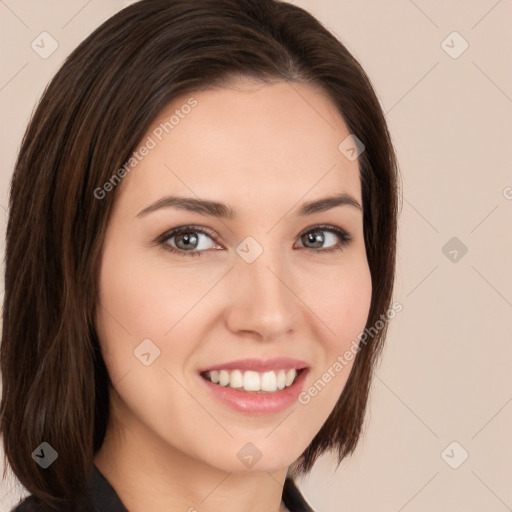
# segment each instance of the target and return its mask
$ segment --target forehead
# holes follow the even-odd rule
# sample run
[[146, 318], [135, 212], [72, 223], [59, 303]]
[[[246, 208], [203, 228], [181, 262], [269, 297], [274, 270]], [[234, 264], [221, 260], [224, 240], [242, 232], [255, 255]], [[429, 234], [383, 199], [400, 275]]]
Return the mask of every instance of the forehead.
[[140, 143], [152, 147], [123, 181], [121, 200], [140, 210], [149, 201], [156, 200], [167, 192], [219, 199], [241, 208], [257, 201], [260, 207], [279, 205], [289, 201], [296, 202], [309, 193], [313, 196], [327, 193], [348, 192], [361, 202], [358, 161], [349, 161], [337, 148], [350, 132], [337, 108], [327, 96], [317, 89], [301, 83], [279, 82], [271, 85], [240, 80], [227, 87], [204, 90], [178, 97], [160, 113]]

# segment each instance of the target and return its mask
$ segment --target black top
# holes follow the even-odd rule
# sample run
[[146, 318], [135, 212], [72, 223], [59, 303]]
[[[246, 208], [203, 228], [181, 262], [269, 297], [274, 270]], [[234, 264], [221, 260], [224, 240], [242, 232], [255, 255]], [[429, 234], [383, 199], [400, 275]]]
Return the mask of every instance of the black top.
[[[128, 512], [111, 485], [99, 470], [94, 464], [89, 485], [93, 502], [93, 508], [85, 506], [81, 509], [88, 512]], [[284, 486], [282, 498], [287, 508], [292, 512], [314, 512], [303, 497], [292, 479], [286, 478]], [[38, 504], [34, 496], [30, 495], [23, 500], [19, 505], [14, 508], [11, 512], [44, 512], [47, 510]]]

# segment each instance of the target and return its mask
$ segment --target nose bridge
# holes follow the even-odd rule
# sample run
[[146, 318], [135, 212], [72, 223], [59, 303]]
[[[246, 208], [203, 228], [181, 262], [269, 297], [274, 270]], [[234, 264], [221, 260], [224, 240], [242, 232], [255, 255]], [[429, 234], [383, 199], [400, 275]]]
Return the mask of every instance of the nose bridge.
[[267, 237], [268, 246], [263, 247], [252, 240], [248, 240], [246, 246], [243, 241], [237, 250], [239, 257], [235, 265], [235, 286], [239, 289], [235, 293], [236, 299], [232, 304], [234, 311], [232, 318], [236, 319], [235, 329], [259, 331], [263, 336], [276, 336], [287, 331], [295, 324], [297, 316], [297, 299], [289, 288], [293, 290], [292, 273], [287, 271], [288, 267], [281, 248], [277, 244], [271, 245], [269, 241], [271, 237]]

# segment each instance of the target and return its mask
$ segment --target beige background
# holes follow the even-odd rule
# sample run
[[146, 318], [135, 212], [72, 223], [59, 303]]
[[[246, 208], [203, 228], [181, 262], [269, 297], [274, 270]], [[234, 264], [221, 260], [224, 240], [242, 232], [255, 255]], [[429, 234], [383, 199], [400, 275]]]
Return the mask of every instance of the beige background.
[[[296, 4], [312, 12], [345, 43], [366, 69], [379, 95], [398, 152], [403, 180], [403, 207], [400, 219], [398, 271], [395, 299], [403, 303], [403, 311], [391, 322], [386, 350], [375, 380], [366, 432], [355, 454], [335, 471], [328, 457], [321, 459], [308, 478], [298, 482], [304, 494], [317, 512], [359, 511], [400, 512], [496, 512], [512, 510], [512, 385], [509, 368], [512, 357], [510, 322], [512, 315], [512, 229], [512, 87], [510, 57], [512, 50], [512, 2], [508, 0], [441, 1], [411, 0], [373, 1], [295, 0]], [[0, 0], [1, 75], [0, 82], [1, 133], [0, 214], [2, 226], [2, 255], [9, 182], [20, 141], [31, 112], [44, 87], [73, 48], [98, 25], [129, 2], [110, 0]], [[8, 511], [25, 491], [12, 478], [0, 486], [0, 511]], [[59, 48], [46, 60], [34, 52], [30, 44], [45, 30], [57, 40]], [[466, 450], [470, 456], [457, 470], [449, 466], [460, 462]], [[466, 40], [469, 46], [459, 57], [453, 58], [463, 47]], [[453, 236], [457, 245], [442, 249]], [[461, 243], [468, 249], [462, 256]]]

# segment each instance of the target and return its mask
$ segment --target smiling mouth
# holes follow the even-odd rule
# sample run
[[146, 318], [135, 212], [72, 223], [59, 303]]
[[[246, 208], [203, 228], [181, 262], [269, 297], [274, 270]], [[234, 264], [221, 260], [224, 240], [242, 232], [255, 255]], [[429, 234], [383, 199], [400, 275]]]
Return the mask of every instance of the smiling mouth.
[[250, 370], [241, 370], [237, 369], [231, 370], [217, 370], [205, 371], [200, 373], [201, 377], [208, 381], [223, 387], [230, 388], [243, 392], [264, 393], [276, 393], [292, 385], [296, 378], [306, 369], [284, 368], [279, 370], [272, 370], [264, 372], [258, 372]]

